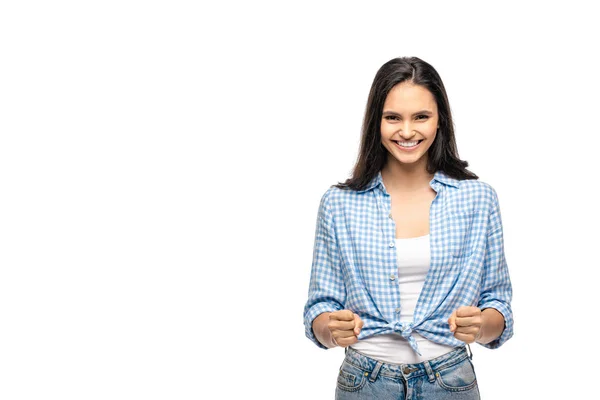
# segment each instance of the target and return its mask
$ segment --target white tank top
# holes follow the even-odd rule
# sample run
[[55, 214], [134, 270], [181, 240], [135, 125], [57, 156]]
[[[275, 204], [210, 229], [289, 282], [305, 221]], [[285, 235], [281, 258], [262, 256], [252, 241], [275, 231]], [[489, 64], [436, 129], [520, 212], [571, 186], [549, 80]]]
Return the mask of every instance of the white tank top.
[[[412, 322], [414, 310], [430, 266], [430, 234], [420, 237], [395, 239], [397, 252], [398, 274], [401, 307], [400, 322]], [[350, 346], [354, 349], [371, 358], [385, 362], [397, 364], [410, 363], [417, 363], [437, 357], [450, 351], [455, 347], [432, 342], [415, 332], [411, 333], [416, 340], [422, 356], [418, 355], [411, 347], [407, 340], [400, 335], [395, 333], [371, 336], [361, 340]]]

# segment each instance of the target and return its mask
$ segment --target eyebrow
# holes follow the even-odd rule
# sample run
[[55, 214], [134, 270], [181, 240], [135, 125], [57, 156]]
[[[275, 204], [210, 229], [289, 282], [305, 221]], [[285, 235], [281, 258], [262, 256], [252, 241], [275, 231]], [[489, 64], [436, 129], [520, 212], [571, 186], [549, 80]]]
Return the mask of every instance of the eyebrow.
[[[412, 115], [414, 116], [420, 114], [427, 114], [431, 115], [433, 114], [432, 111], [428, 110], [423, 110], [416, 112]], [[402, 115], [393, 111], [388, 110], [383, 112], [383, 115], [393, 115], [400, 116]]]

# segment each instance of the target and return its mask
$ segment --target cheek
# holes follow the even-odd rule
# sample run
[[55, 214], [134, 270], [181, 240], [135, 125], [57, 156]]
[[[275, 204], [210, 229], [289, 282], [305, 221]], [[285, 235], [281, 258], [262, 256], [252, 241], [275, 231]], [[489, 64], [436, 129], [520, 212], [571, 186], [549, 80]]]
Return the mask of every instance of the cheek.
[[391, 137], [394, 133], [394, 129], [393, 128], [390, 124], [384, 123], [382, 123], [380, 127], [380, 129], [382, 137], [387, 138]]
[[429, 126], [428, 125], [427, 129], [422, 131], [427, 137], [431, 139], [435, 138], [436, 135], [438, 130], [437, 129], [437, 125], [435, 124], [433, 124]]

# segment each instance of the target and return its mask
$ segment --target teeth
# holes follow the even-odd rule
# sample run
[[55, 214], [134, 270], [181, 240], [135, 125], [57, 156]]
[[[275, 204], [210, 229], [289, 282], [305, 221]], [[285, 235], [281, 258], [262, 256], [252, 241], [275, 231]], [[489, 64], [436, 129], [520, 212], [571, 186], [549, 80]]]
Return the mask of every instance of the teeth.
[[410, 142], [397, 142], [400, 146], [405, 147], [413, 147], [417, 145], [418, 143], [418, 141], [414, 141]]

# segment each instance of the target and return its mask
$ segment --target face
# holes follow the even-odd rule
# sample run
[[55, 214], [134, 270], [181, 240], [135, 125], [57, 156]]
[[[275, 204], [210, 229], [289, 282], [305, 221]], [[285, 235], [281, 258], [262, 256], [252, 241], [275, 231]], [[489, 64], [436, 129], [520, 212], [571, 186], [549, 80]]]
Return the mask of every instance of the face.
[[427, 152], [435, 138], [438, 125], [438, 115], [437, 104], [432, 94], [425, 87], [406, 82], [402, 82], [391, 89], [384, 103], [381, 125], [381, 140], [388, 153], [388, 163], [413, 164], [422, 164], [425, 168], [427, 161]]

